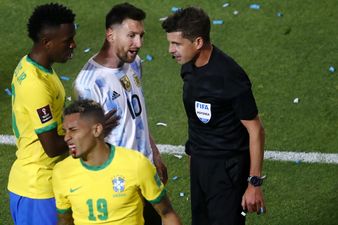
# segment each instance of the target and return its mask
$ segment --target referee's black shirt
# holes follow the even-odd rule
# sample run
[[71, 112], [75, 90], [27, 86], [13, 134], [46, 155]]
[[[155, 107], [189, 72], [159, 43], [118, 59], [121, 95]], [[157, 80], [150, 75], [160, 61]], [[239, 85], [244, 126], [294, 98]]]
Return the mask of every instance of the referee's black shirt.
[[201, 67], [195, 67], [193, 63], [189, 62], [183, 65], [181, 69], [181, 75], [184, 82], [183, 87], [183, 101], [188, 119], [189, 133], [189, 138], [186, 147], [186, 153], [213, 157], [227, 157], [238, 154], [249, 149], [249, 139], [247, 130], [239, 120], [249, 120], [255, 118], [258, 113], [257, 107], [251, 89], [251, 84], [244, 70], [230, 57], [214, 46], [208, 64]]

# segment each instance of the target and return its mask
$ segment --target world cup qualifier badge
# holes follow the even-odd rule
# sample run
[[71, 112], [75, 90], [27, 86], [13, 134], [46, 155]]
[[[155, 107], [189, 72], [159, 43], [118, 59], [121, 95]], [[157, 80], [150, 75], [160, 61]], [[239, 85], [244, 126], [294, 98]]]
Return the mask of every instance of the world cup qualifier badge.
[[51, 106], [47, 105], [43, 107], [38, 109], [37, 110], [38, 115], [40, 119], [41, 123], [45, 123], [49, 121], [53, 118], [50, 107]]
[[195, 101], [195, 110], [196, 114], [200, 121], [204, 123], [208, 123], [210, 121], [211, 117], [211, 104], [207, 103], [199, 102], [200, 101]]
[[121, 84], [126, 91], [130, 91], [131, 89], [131, 84], [129, 79], [127, 75], [125, 75], [121, 78], [120, 79]]

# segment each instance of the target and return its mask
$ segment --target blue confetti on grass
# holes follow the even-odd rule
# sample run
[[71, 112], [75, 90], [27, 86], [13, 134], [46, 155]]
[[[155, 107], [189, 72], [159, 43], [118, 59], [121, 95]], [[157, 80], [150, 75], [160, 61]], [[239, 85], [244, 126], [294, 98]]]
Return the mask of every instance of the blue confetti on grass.
[[251, 4], [250, 7], [251, 9], [258, 10], [260, 9], [260, 5], [258, 4]]
[[11, 91], [7, 88], [6, 87], [5, 91], [7, 95], [12, 96], [12, 95]]
[[330, 66], [329, 65], [329, 70], [328, 68], [329, 72], [334, 73], [336, 69], [334, 68], [336, 67]]
[[61, 80], [69, 81], [71, 79], [67, 76], [63, 76], [65, 75], [61, 76], [60, 77]]
[[148, 54], [146, 56], [146, 60], [148, 61], [152, 61], [153, 60], [153, 56]]
[[214, 20], [211, 22], [215, 25], [221, 25], [225, 22], [222, 20]]

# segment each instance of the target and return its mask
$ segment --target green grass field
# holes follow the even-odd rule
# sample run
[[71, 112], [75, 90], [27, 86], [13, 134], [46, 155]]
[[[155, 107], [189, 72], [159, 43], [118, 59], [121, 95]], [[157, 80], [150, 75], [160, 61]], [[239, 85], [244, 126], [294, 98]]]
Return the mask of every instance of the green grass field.
[[[181, 88], [182, 84], [179, 74], [179, 66], [168, 56], [166, 36], [161, 28], [159, 19], [169, 14], [172, 6], [181, 7], [192, 5], [200, 6], [207, 11], [211, 19], [224, 19], [224, 25], [212, 25], [211, 37], [214, 44], [232, 56], [247, 72], [253, 84], [253, 89], [266, 132], [266, 149], [278, 150], [332, 153], [338, 153], [338, 140], [336, 136], [338, 128], [338, 72], [330, 73], [328, 69], [330, 65], [338, 67], [338, 9], [336, 0], [315, 1], [311, 0], [263, 0], [254, 2], [249, 0], [229, 1], [209, 1], [135, 0], [130, 2], [142, 8], [147, 12], [145, 41], [139, 56], [144, 58], [146, 54], [153, 55], [153, 61], [143, 63], [143, 85], [146, 98], [150, 129], [157, 142], [163, 144], [183, 145], [187, 136], [186, 119], [181, 99]], [[338, 224], [338, 215], [336, 207], [338, 200], [338, 166], [334, 165], [265, 161], [264, 171], [269, 177], [264, 186], [268, 210], [265, 216], [248, 215], [248, 224], [318, 224], [331, 225]], [[27, 20], [35, 6], [49, 1], [2, 0], [0, 6], [1, 24], [0, 39], [0, 119], [0, 134], [11, 134], [11, 117], [10, 98], [3, 90], [9, 88], [13, 71], [20, 58], [28, 52], [32, 43], [27, 37], [26, 26]], [[64, 81], [67, 97], [71, 95], [72, 82], [84, 64], [101, 46], [103, 40], [105, 15], [112, 5], [120, 1], [61, 0], [57, 1], [70, 7], [77, 14], [76, 21], [79, 25], [76, 38], [77, 46], [74, 59], [66, 64], [57, 64], [53, 67], [59, 74], [69, 76], [71, 81]], [[165, 157], [171, 177], [175, 175], [180, 176], [178, 180], [169, 182], [168, 190], [175, 207], [186, 225], [190, 222], [188, 165], [186, 157], [180, 160], [167, 154]], [[9, 213], [6, 185], [10, 166], [15, 157], [15, 146], [0, 145], [0, 155], [3, 162], [0, 168], [0, 195], [3, 200], [0, 206], [0, 224], [12, 224]], [[254, 10], [249, 8], [250, 3], [259, 3], [262, 9]], [[167, 127], [156, 126], [157, 121], [168, 123]], [[292, 102], [297, 96], [300, 100], [297, 105]], [[231, 3], [226, 9], [221, 6], [226, 2]], [[88, 54], [84, 52], [84, 48], [92, 48]], [[179, 197], [179, 192], [185, 192], [185, 197]], [[283, 17], [276, 16], [277, 12], [283, 12]], [[239, 10], [238, 16], [233, 14], [233, 10]]]
[[[338, 191], [338, 178], [337, 180], [338, 169], [337, 165], [310, 164], [304, 163], [298, 164], [291, 162], [284, 162], [266, 161], [264, 171], [269, 176], [264, 185], [265, 199], [267, 203], [267, 213], [263, 216], [258, 216], [254, 214], [249, 214], [247, 224], [276, 225], [332, 225], [337, 224], [338, 216], [336, 208], [338, 200], [337, 189]], [[179, 159], [171, 155], [164, 155], [164, 159], [168, 167], [169, 173], [169, 181], [167, 187], [169, 195], [175, 209], [181, 217], [184, 224], [190, 224], [190, 200], [189, 187], [188, 160], [187, 156]], [[0, 206], [0, 225], [8, 225], [12, 224], [9, 212], [6, 186], [7, 180], [7, 176], [11, 163], [14, 159], [15, 146], [1, 146], [0, 151], [0, 158], [5, 159], [0, 169], [1, 174], [0, 183], [0, 190], [2, 202]], [[175, 176], [179, 177], [175, 180], [171, 179]], [[179, 196], [183, 191], [184, 197]]]

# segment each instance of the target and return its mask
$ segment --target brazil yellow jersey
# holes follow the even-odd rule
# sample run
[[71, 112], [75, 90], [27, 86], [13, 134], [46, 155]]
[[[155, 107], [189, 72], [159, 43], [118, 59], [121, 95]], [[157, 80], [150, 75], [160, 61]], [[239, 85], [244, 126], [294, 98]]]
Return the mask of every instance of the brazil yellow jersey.
[[116, 225], [128, 224], [133, 225], [144, 224], [143, 215], [143, 195], [150, 203], [159, 203], [165, 194], [165, 189], [156, 172], [155, 168], [147, 158], [139, 152], [121, 147], [117, 147], [111, 146], [111, 152], [109, 158], [103, 165], [95, 167], [86, 165], [81, 159], [75, 159], [70, 156], [64, 160], [56, 164], [53, 173], [53, 185], [58, 213], [65, 213], [71, 210], [75, 225], [105, 224]]
[[62, 135], [62, 115], [65, 99], [65, 90], [60, 80], [54, 70], [48, 70], [37, 63], [27, 56], [24, 56], [19, 63], [14, 72], [12, 83], [12, 123], [13, 131], [16, 137], [17, 152], [16, 153], [17, 158], [13, 164], [10, 173], [8, 187], [9, 191], [22, 196], [37, 199], [51, 198], [53, 195], [51, 179], [52, 175], [52, 170], [56, 162], [60, 160], [60, 157], [49, 158], [46, 154], [39, 140], [37, 135], [50, 130], [57, 128], [59, 134]]

